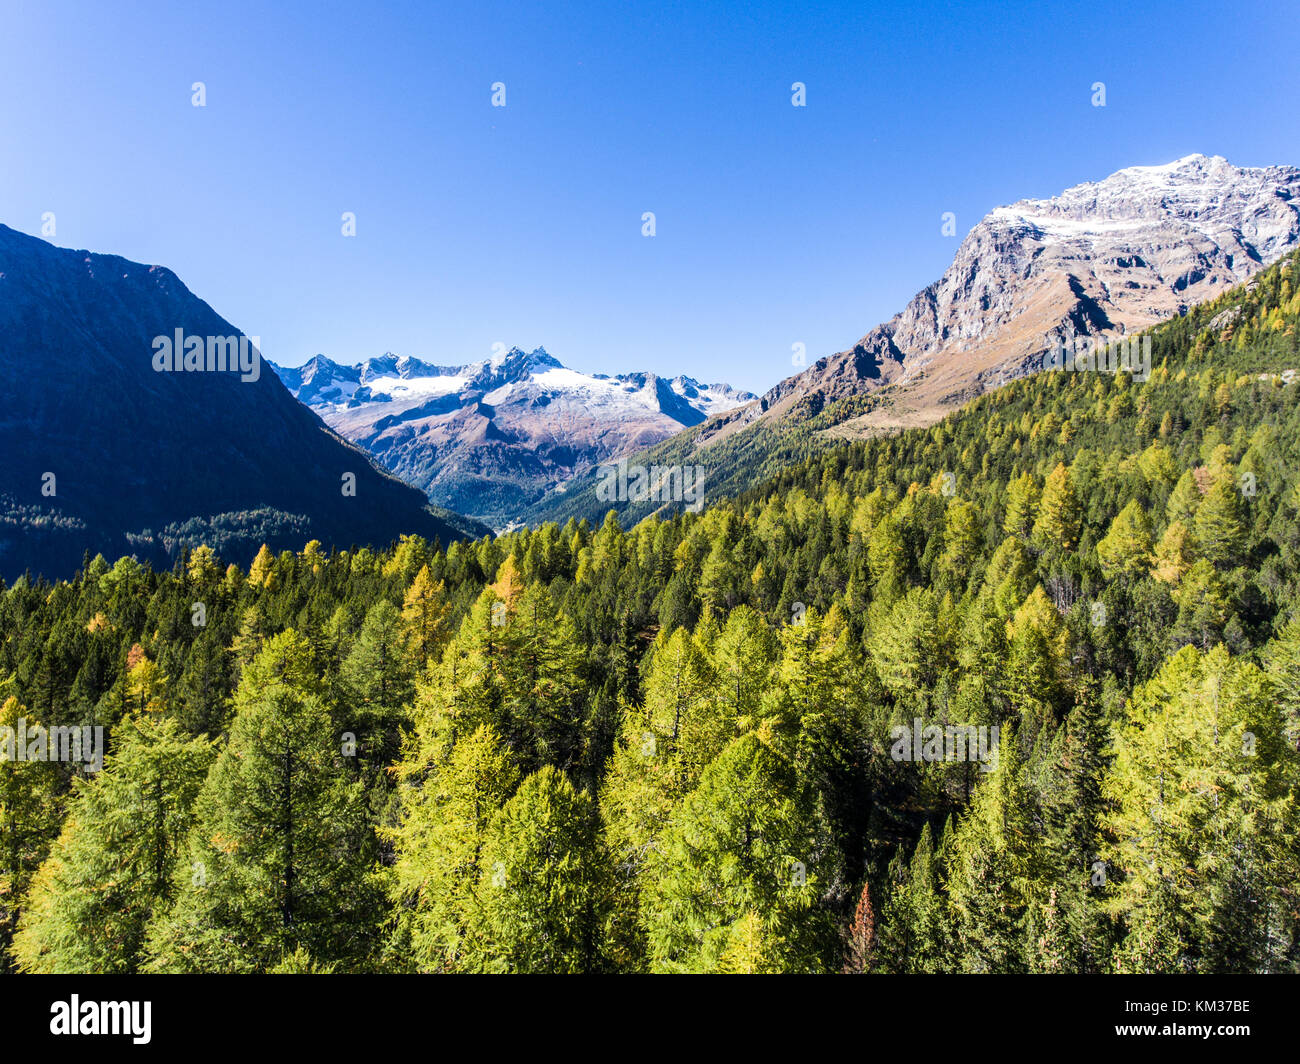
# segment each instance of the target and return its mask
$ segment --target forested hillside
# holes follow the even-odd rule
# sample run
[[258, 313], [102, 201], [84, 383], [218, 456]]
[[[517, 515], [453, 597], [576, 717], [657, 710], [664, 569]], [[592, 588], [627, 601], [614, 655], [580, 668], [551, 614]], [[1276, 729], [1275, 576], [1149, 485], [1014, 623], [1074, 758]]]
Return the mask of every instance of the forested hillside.
[[[1300, 259], [1293, 255], [1240, 289], [1154, 331], [1151, 379], [1096, 373], [1042, 373], [1010, 384], [933, 426], [821, 453], [741, 496], [663, 521], [552, 524], [434, 552], [416, 537], [385, 553], [260, 552], [245, 569], [200, 547], [169, 572], [95, 557], [69, 583], [14, 583], [0, 595], [0, 723], [102, 724], [110, 739], [103, 771], [40, 761], [0, 764], [0, 940], [5, 966], [25, 971], [648, 971], [989, 972], [1279, 971], [1299, 969], [1300, 810], [1300, 414], [1291, 370], [1300, 368]], [[893, 727], [999, 727], [993, 759], [898, 760]]]

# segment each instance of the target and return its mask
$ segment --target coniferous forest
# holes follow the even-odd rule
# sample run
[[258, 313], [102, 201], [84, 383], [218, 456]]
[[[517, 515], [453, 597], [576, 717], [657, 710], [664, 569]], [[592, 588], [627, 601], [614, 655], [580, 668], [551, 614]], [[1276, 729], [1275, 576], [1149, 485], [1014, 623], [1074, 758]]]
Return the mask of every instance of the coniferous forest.
[[[1300, 970], [1300, 381], [1300, 256], [1290, 255], [1242, 287], [1153, 329], [1150, 379], [1100, 372], [1041, 372], [1010, 382], [932, 426], [824, 448], [742, 495], [634, 524], [569, 522], [444, 545], [409, 536], [385, 549], [262, 551], [247, 559], [193, 548], [171, 570], [89, 555], [72, 580], [18, 579], [0, 591], [0, 724], [103, 727], [108, 749], [102, 771], [49, 759], [0, 763], [0, 968], [21, 972], [389, 972], [1262, 973]], [[998, 729], [993, 757], [899, 756], [899, 735], [951, 736], [953, 729]]]

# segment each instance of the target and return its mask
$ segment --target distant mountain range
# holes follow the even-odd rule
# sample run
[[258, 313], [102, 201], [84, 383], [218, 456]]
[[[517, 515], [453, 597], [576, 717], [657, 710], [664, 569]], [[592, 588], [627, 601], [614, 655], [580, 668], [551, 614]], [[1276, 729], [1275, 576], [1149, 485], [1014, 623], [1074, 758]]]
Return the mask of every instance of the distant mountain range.
[[[1024, 200], [991, 211], [965, 236], [944, 276], [918, 293], [898, 315], [870, 330], [850, 348], [828, 356], [749, 402], [629, 459], [643, 465], [694, 464], [706, 468], [707, 491], [714, 497], [744, 491], [756, 478], [830, 440], [932, 423], [970, 398], [1035, 369], [1050, 346], [1069, 337], [1119, 338], [1176, 315], [1244, 281], [1300, 243], [1300, 169], [1290, 166], [1238, 167], [1217, 156], [1191, 155], [1165, 165], [1124, 168], [1101, 181], [1078, 185], [1049, 200]], [[654, 510], [658, 504], [621, 501], [613, 507], [596, 496], [594, 478], [588, 474], [537, 504], [524, 516], [532, 522], [576, 515], [596, 519], [609, 508], [620, 509], [629, 521]]]
[[598, 520], [612, 507], [630, 521], [677, 502], [600, 497], [594, 467], [620, 457], [643, 466], [689, 466], [704, 472], [705, 500], [736, 493], [830, 441], [932, 422], [971, 397], [1034, 369], [1049, 346], [1071, 336], [1116, 337], [1137, 332], [1237, 285], [1300, 243], [1300, 170], [1293, 167], [1241, 168], [1218, 157], [1192, 155], [1163, 166], [1129, 168], [1047, 200], [1024, 200], [992, 211], [961, 241], [950, 268], [891, 319], [758, 398], [723, 385], [638, 373], [604, 376], [571, 371], [540, 347], [452, 367], [388, 355], [345, 367], [319, 355], [302, 367], [250, 374], [158, 368], [159, 343], [173, 337], [180, 363], [186, 338], [238, 340], [242, 335], [163, 267], [62, 248], [0, 226], [0, 576], [10, 579], [29, 567], [51, 576], [68, 575], [87, 549], [110, 557], [133, 553], [165, 565], [185, 547], [205, 542], [245, 562], [263, 541], [280, 550], [319, 538], [327, 547], [386, 543], [408, 531], [445, 541], [514, 525], [575, 516]]
[[0, 557], [0, 576], [10, 580], [28, 568], [50, 577], [71, 575], [87, 550], [113, 559], [126, 553], [166, 565], [185, 547], [205, 542], [245, 565], [261, 543], [298, 550], [313, 537], [328, 547], [389, 543], [405, 532], [443, 540], [485, 533], [483, 526], [430, 506], [423, 494], [375, 467], [365, 453], [340, 437], [291, 396], [273, 372], [200, 371], [159, 369], [161, 341], [180, 336], [202, 342], [243, 336], [168, 270], [112, 256], [58, 248], [0, 225]]
[[300, 367], [273, 367], [289, 390], [341, 434], [364, 448], [387, 468], [424, 491], [436, 502], [503, 528], [530, 506], [586, 469], [660, 441], [756, 398], [723, 384], [702, 384], [684, 375], [669, 380], [651, 373], [585, 374], [568, 368], [541, 347], [527, 353], [516, 347], [495, 357], [460, 366], [442, 366], [390, 354], [345, 366], [319, 355]]

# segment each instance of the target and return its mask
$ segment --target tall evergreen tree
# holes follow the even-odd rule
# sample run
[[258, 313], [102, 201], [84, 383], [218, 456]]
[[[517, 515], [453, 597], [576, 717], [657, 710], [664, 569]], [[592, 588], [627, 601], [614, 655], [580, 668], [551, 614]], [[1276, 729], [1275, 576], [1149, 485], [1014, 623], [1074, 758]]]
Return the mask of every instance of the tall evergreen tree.
[[144, 958], [146, 928], [155, 914], [165, 910], [174, 895], [178, 861], [192, 823], [192, 808], [214, 757], [210, 740], [188, 738], [175, 720], [145, 714], [124, 722], [113, 734], [116, 748], [99, 774], [76, 782], [76, 795], [62, 833], [36, 878], [15, 944], [15, 955], [24, 971], [46, 973], [124, 973], [138, 970]]
[[376, 850], [359, 789], [345, 773], [338, 735], [318, 694], [293, 674], [311, 659], [307, 642], [291, 630], [271, 639], [251, 665], [236, 696], [237, 711], [228, 742], [214, 764], [196, 803], [195, 822], [179, 871], [175, 904], [149, 926], [147, 971], [267, 971], [300, 948], [319, 962], [336, 962], [348, 969], [363, 969], [374, 955], [385, 908], [372, 870]]
[[725, 959], [760, 929], [751, 914], [761, 921], [762, 951], [772, 969], [783, 971], [822, 971], [831, 966], [838, 950], [832, 917], [820, 904], [821, 894], [840, 877], [839, 859], [813, 795], [793, 781], [789, 766], [755, 734], [736, 738], [702, 776], [698, 788], [685, 798], [658, 850], [652, 854], [646, 869], [647, 904], [643, 908], [652, 967], [659, 971], [700, 972], [721, 970]]
[[8, 735], [7, 744], [0, 746], [0, 973], [12, 966], [10, 945], [21, 916], [28, 889], [58, 830], [58, 780], [53, 766], [44, 759], [26, 760], [26, 750], [19, 751], [18, 746], [30, 734], [35, 742], [42, 724], [12, 695], [0, 701], [0, 727]]
[[492, 823], [483, 850], [478, 890], [481, 907], [483, 949], [469, 961], [481, 970], [528, 973], [570, 973], [599, 971], [605, 966], [603, 936], [609, 901], [608, 868], [601, 850], [596, 809], [589, 795], [575, 789], [559, 770], [547, 765], [523, 781]]
[[426, 762], [418, 744], [412, 744], [409, 758], [398, 767], [403, 780], [400, 824], [386, 831], [397, 849], [391, 890], [415, 969], [422, 971], [455, 971], [482, 965], [490, 949], [480, 881], [490, 826], [515, 785], [518, 775], [507, 752], [489, 726], [482, 725], [458, 741], [441, 762]]

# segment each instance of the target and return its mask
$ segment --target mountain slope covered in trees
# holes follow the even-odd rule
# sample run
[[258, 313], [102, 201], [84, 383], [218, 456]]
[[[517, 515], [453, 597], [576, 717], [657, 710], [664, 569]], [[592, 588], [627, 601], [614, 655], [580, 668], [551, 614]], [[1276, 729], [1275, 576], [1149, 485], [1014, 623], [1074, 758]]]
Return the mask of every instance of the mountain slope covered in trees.
[[[1086, 971], [1293, 971], [1300, 967], [1297, 911], [1300, 739], [1300, 383], [1300, 261], [1293, 255], [1240, 289], [1154, 330], [1151, 379], [1091, 372], [1043, 373], [1008, 384], [929, 428], [838, 446], [698, 515], [546, 526], [434, 550], [415, 537], [386, 552], [261, 551], [247, 572], [197, 548], [170, 572], [97, 558], [67, 583], [13, 583], [0, 596], [0, 688], [4, 719], [105, 726], [110, 759], [93, 777], [65, 764], [0, 763], [5, 844], [0, 879], [0, 934], [7, 964], [24, 971]], [[992, 759], [900, 760], [894, 728], [999, 728]]]

